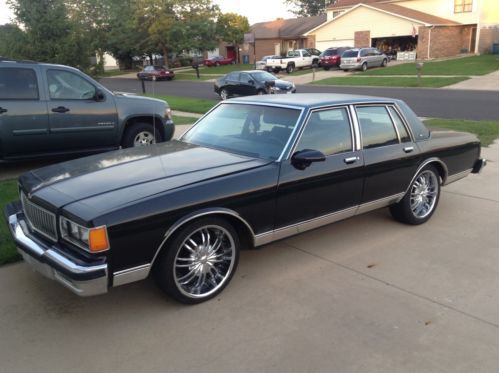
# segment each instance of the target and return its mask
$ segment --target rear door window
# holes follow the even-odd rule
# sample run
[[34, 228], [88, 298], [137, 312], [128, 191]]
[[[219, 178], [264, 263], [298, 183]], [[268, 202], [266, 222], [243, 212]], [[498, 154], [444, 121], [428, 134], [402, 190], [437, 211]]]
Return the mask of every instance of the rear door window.
[[403, 122], [400, 116], [396, 110], [393, 107], [389, 106], [388, 109], [393, 119], [398, 131], [402, 143], [408, 142], [412, 141]]
[[361, 131], [361, 133], [363, 148], [366, 149], [395, 144], [399, 143], [395, 129], [390, 116], [385, 106], [363, 106], [356, 108], [358, 118]]
[[35, 69], [25, 68], [8, 68], [0, 68], [0, 99], [5, 100], [39, 100], [39, 90]]

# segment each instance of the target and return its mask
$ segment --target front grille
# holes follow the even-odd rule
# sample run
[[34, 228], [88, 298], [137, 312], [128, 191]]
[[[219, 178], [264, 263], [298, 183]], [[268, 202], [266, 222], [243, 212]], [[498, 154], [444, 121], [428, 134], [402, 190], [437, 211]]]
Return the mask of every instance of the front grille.
[[56, 216], [52, 213], [41, 207], [35, 204], [28, 199], [22, 191], [21, 194], [21, 200], [25, 216], [31, 228], [35, 231], [48, 238], [53, 241], [57, 241]]

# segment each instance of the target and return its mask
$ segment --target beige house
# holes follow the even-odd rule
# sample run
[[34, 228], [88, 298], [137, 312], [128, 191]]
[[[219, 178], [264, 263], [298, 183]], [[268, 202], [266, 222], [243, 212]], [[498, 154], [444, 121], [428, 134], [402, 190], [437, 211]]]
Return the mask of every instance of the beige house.
[[327, 10], [327, 22], [309, 31], [306, 36], [315, 38], [316, 48], [321, 49], [336, 46], [370, 47], [375, 46], [387, 52], [394, 54], [401, 51], [416, 51], [418, 57], [423, 59], [445, 57], [469, 52], [482, 53], [491, 52], [493, 43], [499, 43], [499, 0], [336, 0]]

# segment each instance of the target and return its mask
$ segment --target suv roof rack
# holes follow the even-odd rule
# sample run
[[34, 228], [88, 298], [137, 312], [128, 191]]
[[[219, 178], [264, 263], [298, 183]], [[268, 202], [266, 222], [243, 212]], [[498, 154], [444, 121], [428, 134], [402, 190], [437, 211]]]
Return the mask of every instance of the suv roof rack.
[[16, 59], [0, 56], [0, 62], [9, 62], [22, 63], [26, 63], [37, 64], [38, 62], [30, 60], [22, 60]]

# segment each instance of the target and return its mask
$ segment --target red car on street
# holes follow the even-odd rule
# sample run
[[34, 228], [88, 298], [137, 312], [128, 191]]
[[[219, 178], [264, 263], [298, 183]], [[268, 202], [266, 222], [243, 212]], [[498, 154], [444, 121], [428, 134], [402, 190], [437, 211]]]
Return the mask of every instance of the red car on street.
[[205, 66], [209, 67], [223, 65], [235, 64], [236, 62], [234, 58], [230, 57], [217, 56], [213, 56], [209, 58], [204, 60], [203, 63]]
[[332, 67], [339, 67], [341, 60], [341, 56], [344, 52], [352, 47], [335, 47], [333, 48], [329, 48], [322, 52], [320, 56], [320, 63], [324, 70], [328, 70]]
[[163, 66], [154, 65], [150, 65], [145, 67], [141, 72], [137, 73], [138, 80], [154, 80], [154, 78], [157, 80], [172, 80], [175, 76], [175, 72]]

